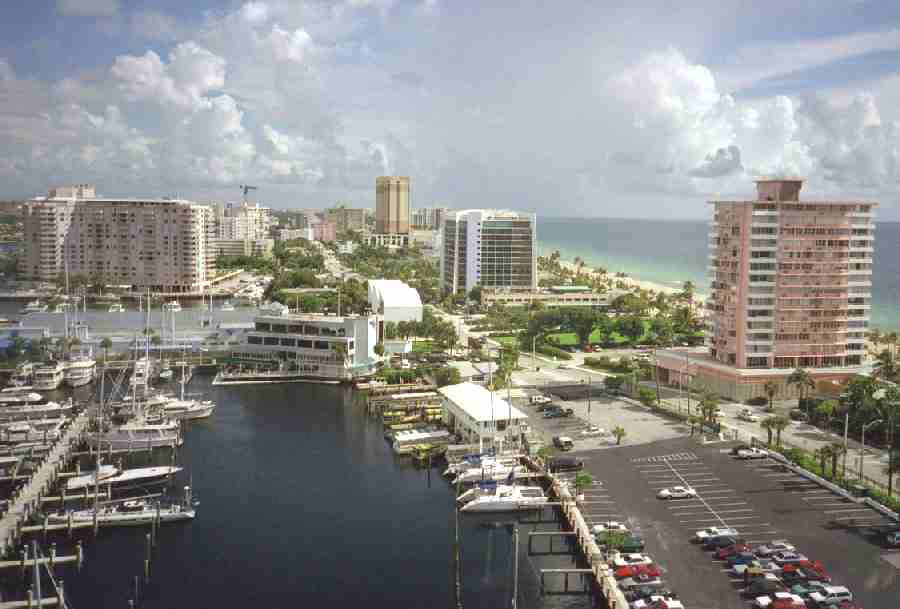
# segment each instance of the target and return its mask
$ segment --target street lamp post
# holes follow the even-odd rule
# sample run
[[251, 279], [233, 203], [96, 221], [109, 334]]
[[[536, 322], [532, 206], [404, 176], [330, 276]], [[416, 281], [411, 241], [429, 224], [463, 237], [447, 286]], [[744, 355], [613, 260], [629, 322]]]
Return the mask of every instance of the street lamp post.
[[865, 424], [862, 427], [861, 442], [860, 455], [859, 476], [859, 480], [862, 481], [864, 475], [863, 470], [864, 462], [865, 434], [868, 428], [873, 426], [882, 422], [882, 419], [878, 419]]
[[590, 374], [588, 374], [587, 390], [588, 404], [587, 412], [588, 416], [588, 421], [590, 424], [591, 408], [591, 395], [592, 391], [591, 378]]

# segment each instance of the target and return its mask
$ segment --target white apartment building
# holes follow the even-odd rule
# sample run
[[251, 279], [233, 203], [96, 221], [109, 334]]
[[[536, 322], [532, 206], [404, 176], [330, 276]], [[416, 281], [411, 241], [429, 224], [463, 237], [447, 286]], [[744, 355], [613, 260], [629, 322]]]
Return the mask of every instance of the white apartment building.
[[258, 204], [250, 204], [245, 202], [239, 205], [218, 203], [213, 207], [214, 217], [214, 238], [224, 240], [248, 240], [252, 241], [267, 238], [272, 224], [271, 208], [262, 207]]
[[537, 289], [536, 246], [536, 215], [532, 214], [503, 210], [470, 209], [448, 213], [444, 222], [441, 254], [441, 284], [444, 291], [456, 293], [467, 292], [477, 285], [487, 288], [514, 290], [533, 290]]
[[124, 285], [166, 293], [198, 292], [208, 285], [207, 244], [211, 213], [209, 207], [181, 199], [126, 199], [97, 197], [93, 187], [82, 185], [52, 190], [47, 197], [34, 199], [25, 203], [24, 220], [25, 241], [19, 268], [23, 276], [34, 280], [53, 281], [68, 268], [69, 275], [82, 275], [106, 284]]

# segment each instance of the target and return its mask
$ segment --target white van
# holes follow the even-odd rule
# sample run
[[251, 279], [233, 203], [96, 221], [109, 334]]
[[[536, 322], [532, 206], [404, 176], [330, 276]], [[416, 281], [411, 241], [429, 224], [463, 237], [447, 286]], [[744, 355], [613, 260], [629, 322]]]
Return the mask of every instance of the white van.
[[536, 395], [530, 397], [530, 403], [534, 405], [550, 403], [552, 400], [546, 396], [542, 395]]

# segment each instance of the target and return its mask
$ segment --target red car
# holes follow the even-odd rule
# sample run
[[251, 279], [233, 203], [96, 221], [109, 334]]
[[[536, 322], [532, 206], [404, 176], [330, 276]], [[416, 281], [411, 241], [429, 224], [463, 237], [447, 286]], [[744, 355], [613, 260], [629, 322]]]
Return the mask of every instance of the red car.
[[744, 552], [751, 552], [751, 547], [746, 544], [736, 544], [731, 546], [727, 546], [719, 549], [714, 553], [714, 557], [720, 560], [724, 560], [736, 554]]
[[806, 609], [805, 603], [801, 602], [797, 602], [791, 599], [776, 599], [769, 604], [770, 609]]
[[638, 564], [636, 565], [628, 565], [617, 568], [614, 572], [614, 576], [619, 579], [626, 578], [632, 578], [641, 575], [645, 575], [653, 578], [658, 577], [662, 574], [661, 570], [653, 564]]
[[828, 575], [820, 561], [810, 561], [806, 560], [799, 563], [786, 565], [783, 568], [782, 573], [783, 579], [801, 581], [818, 581], [826, 583], [831, 583], [831, 577]]

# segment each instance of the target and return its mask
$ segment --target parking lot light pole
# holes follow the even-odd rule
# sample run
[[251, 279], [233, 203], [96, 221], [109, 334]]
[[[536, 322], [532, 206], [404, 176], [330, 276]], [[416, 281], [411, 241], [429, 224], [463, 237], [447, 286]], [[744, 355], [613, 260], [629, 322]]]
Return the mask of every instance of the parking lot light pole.
[[882, 422], [882, 419], [877, 419], [868, 423], [862, 425], [861, 443], [860, 454], [859, 479], [861, 482], [864, 478], [863, 468], [864, 464], [865, 434], [868, 428], [873, 426]]
[[587, 389], [588, 405], [587, 413], [588, 417], [588, 423], [590, 423], [591, 409], [591, 392], [592, 394], [591, 377], [588, 373]]

